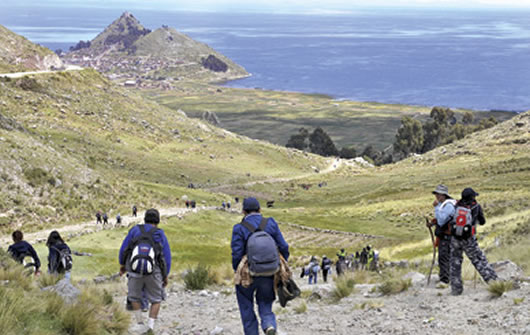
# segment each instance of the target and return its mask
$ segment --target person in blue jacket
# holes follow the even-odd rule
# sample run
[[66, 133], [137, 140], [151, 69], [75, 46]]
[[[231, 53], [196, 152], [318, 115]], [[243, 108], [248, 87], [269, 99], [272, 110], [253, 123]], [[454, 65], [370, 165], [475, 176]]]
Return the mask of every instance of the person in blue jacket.
[[[41, 263], [39, 258], [36, 252], [32, 246], [28, 242], [23, 240], [23, 233], [19, 230], [17, 230], [12, 233], [12, 236], [14, 243], [8, 247], [8, 253], [18, 262], [25, 265], [27, 267], [33, 267], [36, 275], [40, 273], [39, 268], [40, 270]], [[34, 260], [28, 264], [24, 264], [24, 258], [29, 256]]]
[[[149, 311], [148, 328], [152, 330], [154, 329], [157, 317], [160, 309], [161, 301], [165, 299], [165, 288], [168, 283], [168, 277], [171, 267], [171, 253], [169, 243], [163, 230], [157, 227], [160, 221], [160, 213], [155, 209], [150, 209], [145, 212], [144, 225], [137, 225], [130, 229], [121, 246], [119, 254], [120, 272], [120, 276], [127, 272], [128, 280], [128, 299], [131, 303], [136, 318], [137, 324], [133, 327], [140, 332], [147, 331], [142, 320], [141, 307], [142, 299], [146, 298], [152, 304]], [[160, 250], [159, 254], [155, 256], [155, 262], [151, 274], [141, 274], [133, 271], [130, 260], [135, 242], [142, 234], [142, 228], [147, 232], [156, 229], [152, 236], [155, 244], [154, 248]]]
[[70, 279], [70, 275], [72, 266], [72, 262], [71, 251], [68, 245], [64, 241], [58, 231], [54, 230], [49, 235], [46, 244], [49, 250], [48, 259], [48, 272], [51, 274], [64, 274], [65, 278]]
[[[255, 295], [261, 322], [261, 327], [266, 335], [275, 335], [277, 327], [275, 315], [272, 311], [272, 305], [275, 299], [274, 284], [274, 276], [268, 277], [252, 277], [253, 281], [251, 285], [246, 288], [240, 285], [236, 285], [236, 294], [245, 335], [259, 335], [258, 321], [254, 312], [254, 297]], [[237, 223], [233, 228], [231, 243], [232, 255], [232, 265], [235, 272], [239, 264], [246, 252], [246, 244], [251, 232], [241, 224]], [[257, 228], [260, 224], [262, 220], [262, 216], [260, 212], [260, 205], [257, 199], [253, 198], [246, 198], [243, 202], [243, 212], [245, 221]], [[289, 247], [282, 234], [277, 224], [273, 218], [269, 218], [265, 230], [275, 241], [278, 247], [280, 253], [287, 261], [289, 256]]]

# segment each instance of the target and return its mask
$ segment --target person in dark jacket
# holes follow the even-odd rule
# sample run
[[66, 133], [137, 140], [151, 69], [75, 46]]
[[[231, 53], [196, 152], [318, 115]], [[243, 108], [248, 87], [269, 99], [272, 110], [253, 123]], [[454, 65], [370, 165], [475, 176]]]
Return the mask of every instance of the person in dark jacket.
[[100, 224], [102, 223], [102, 219], [101, 212], [98, 211], [96, 214], [96, 224]]
[[463, 259], [463, 253], [464, 251], [471, 262], [486, 282], [497, 280], [497, 274], [488, 262], [484, 254], [479, 247], [476, 238], [476, 224], [484, 225], [486, 222], [482, 208], [477, 202], [475, 197], [479, 195], [471, 188], [465, 188], [461, 194], [462, 199], [457, 202], [456, 208], [463, 207], [471, 209], [472, 227], [470, 235], [461, 237], [454, 234], [451, 243], [451, 294], [454, 295], [460, 295], [463, 291], [463, 284], [461, 276], [461, 271]]
[[58, 231], [55, 230], [50, 233], [48, 238], [46, 244], [49, 250], [48, 261], [48, 272], [51, 274], [65, 274], [65, 278], [70, 278], [71, 262], [71, 251], [67, 244], [63, 240]]
[[[131, 303], [136, 319], [137, 324], [133, 326], [139, 332], [147, 331], [144, 325], [141, 312], [142, 302], [146, 298], [151, 304], [147, 327], [152, 330], [154, 329], [162, 301], [165, 300], [165, 288], [168, 283], [168, 278], [171, 267], [171, 253], [169, 243], [163, 230], [157, 227], [160, 221], [160, 215], [157, 209], [150, 209], [145, 212], [144, 225], [137, 225], [132, 228], [122, 243], [119, 253], [120, 275], [124, 275], [127, 271], [128, 281], [128, 299]], [[130, 259], [133, 250], [130, 249], [131, 243], [142, 234], [142, 229], [148, 232], [153, 229], [157, 229], [153, 234], [153, 242], [160, 246], [161, 253], [155, 262], [152, 274], [140, 274], [133, 271]]]
[[[17, 230], [12, 233], [12, 238], [15, 243], [8, 247], [8, 253], [18, 262], [24, 265], [25, 267], [34, 269], [35, 275], [38, 275], [41, 264], [40, 260], [36, 252], [32, 246], [28, 242], [23, 240], [23, 233], [19, 230]], [[29, 263], [25, 263], [25, 258], [29, 256], [33, 259]]]
[[321, 265], [323, 277], [324, 282], [327, 283], [327, 277], [329, 272], [330, 272], [332, 264], [332, 261], [324, 255], [322, 259]]
[[[246, 288], [240, 285], [236, 285], [236, 295], [244, 330], [244, 335], [259, 335], [258, 321], [254, 311], [254, 298], [255, 296], [261, 321], [261, 327], [266, 335], [272, 335], [276, 334], [277, 325], [275, 316], [272, 310], [272, 305], [275, 299], [274, 284], [274, 276], [267, 277], [254, 277], [251, 285]], [[233, 271], [236, 271], [244, 255], [246, 255], [246, 243], [252, 233], [240, 223], [233, 226], [231, 243]], [[243, 207], [244, 221], [257, 228], [260, 224], [262, 220], [262, 216], [260, 212], [260, 205], [257, 199], [253, 198], [246, 198], [243, 202]], [[287, 261], [289, 257], [289, 247], [282, 234], [277, 224], [273, 218], [269, 218], [266, 226], [264, 230], [274, 239], [280, 253]]]

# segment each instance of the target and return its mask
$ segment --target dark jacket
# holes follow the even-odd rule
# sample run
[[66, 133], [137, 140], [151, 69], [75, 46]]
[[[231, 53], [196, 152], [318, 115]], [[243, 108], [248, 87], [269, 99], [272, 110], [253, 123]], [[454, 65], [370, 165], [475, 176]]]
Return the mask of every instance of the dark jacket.
[[330, 259], [326, 257], [322, 259], [321, 266], [322, 269], [327, 271], [328, 270], [331, 268], [332, 263]]
[[[231, 245], [232, 253], [232, 265], [235, 272], [241, 260], [246, 253], [246, 243], [251, 234], [249, 230], [239, 223], [233, 226]], [[289, 247], [282, 234], [277, 224], [273, 218], [269, 218], [265, 230], [275, 241], [281, 255], [287, 260], [289, 256]], [[246, 216], [245, 221], [257, 228], [261, 222], [262, 218], [262, 215], [258, 213], [253, 213]]]
[[16, 243], [8, 247], [8, 253], [16, 260], [20, 262], [22, 262], [20, 258], [21, 258], [22, 255], [27, 255], [31, 256], [34, 260], [35, 262], [35, 266], [37, 270], [40, 268], [41, 264], [40, 260], [36, 252], [32, 246], [27, 242], [23, 240]]
[[59, 243], [51, 245], [48, 247], [49, 251], [48, 260], [48, 269], [49, 273], [57, 273], [59, 270], [60, 255], [60, 251], [65, 250], [66, 250], [70, 253], [71, 253], [70, 248], [64, 243], [60, 243], [59, 241]]

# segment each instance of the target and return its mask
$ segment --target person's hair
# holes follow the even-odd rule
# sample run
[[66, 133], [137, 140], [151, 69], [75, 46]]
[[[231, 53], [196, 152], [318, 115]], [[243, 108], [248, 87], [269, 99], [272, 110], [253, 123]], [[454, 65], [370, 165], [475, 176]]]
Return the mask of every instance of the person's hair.
[[64, 244], [64, 241], [60, 235], [58, 231], [54, 230], [49, 235], [46, 244], [48, 247], [52, 245], [58, 244], [59, 242]]
[[17, 230], [12, 233], [12, 237], [14, 242], [19, 242], [23, 240], [23, 233], [19, 230]]

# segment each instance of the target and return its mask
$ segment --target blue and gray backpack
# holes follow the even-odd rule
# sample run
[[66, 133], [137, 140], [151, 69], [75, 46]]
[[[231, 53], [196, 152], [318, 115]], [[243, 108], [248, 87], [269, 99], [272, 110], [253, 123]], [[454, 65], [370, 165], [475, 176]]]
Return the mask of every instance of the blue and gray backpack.
[[257, 229], [253, 227], [250, 223], [243, 221], [240, 223], [249, 230], [251, 234], [247, 241], [247, 255], [249, 266], [251, 276], [259, 277], [272, 276], [279, 270], [280, 264], [280, 259], [276, 243], [272, 236], [265, 231], [268, 222], [268, 218], [263, 218]]
[[129, 245], [127, 255], [127, 261], [132, 272], [142, 275], [149, 275], [153, 273], [156, 264], [160, 265], [160, 257], [162, 248], [160, 244], [155, 242], [153, 236], [155, 232], [159, 230], [158, 228], [154, 227], [147, 231], [145, 229], [145, 225], [139, 225], [139, 227], [141, 234], [132, 240]]

